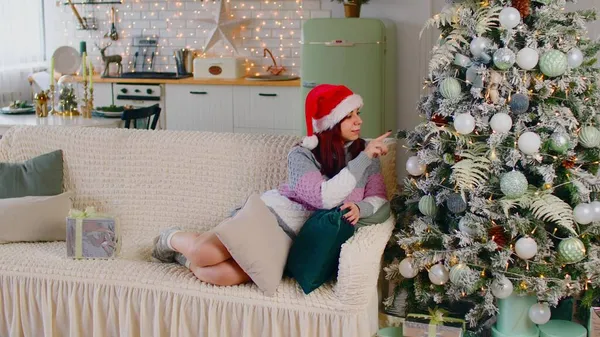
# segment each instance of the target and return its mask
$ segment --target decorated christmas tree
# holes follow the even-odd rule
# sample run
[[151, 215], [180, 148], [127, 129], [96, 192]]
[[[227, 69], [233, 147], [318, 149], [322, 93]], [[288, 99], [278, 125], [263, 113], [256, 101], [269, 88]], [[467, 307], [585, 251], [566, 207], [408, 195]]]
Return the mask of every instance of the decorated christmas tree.
[[[599, 295], [600, 281], [600, 110], [599, 73], [594, 66], [600, 45], [586, 36], [586, 24], [597, 18], [594, 10], [566, 11], [566, 0], [488, 0], [454, 0], [425, 24], [425, 29], [437, 28], [441, 31], [440, 42], [434, 47], [425, 86], [429, 89], [418, 106], [424, 121], [413, 130], [399, 133], [413, 154], [406, 163], [408, 174], [402, 192], [393, 199], [392, 208], [398, 219], [396, 231], [388, 250], [387, 278], [399, 283], [396, 294], [404, 290], [413, 308], [461, 305], [467, 309], [466, 319], [473, 328], [498, 313], [498, 300], [519, 294], [535, 298], [528, 315], [535, 324], [542, 324], [550, 319], [550, 308], [571, 295], [587, 306]], [[385, 304], [394, 303], [394, 295]]]

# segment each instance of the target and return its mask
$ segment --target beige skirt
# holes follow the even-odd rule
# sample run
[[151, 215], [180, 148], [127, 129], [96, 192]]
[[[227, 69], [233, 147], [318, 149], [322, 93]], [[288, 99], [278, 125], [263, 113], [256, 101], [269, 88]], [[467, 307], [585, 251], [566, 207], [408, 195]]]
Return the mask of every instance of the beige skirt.
[[249, 276], [256, 285], [268, 296], [272, 296], [281, 281], [287, 258], [292, 242], [290, 238], [279, 225], [277, 219], [262, 200], [258, 194], [253, 194], [247, 200], [243, 207], [232, 217], [227, 219], [213, 229], [213, 231], [228, 250], [232, 257]]

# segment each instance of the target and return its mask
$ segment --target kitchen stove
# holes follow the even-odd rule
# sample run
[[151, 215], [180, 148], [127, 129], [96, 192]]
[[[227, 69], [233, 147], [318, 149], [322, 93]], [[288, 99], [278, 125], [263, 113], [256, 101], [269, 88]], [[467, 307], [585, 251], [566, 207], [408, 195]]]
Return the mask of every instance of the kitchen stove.
[[113, 78], [134, 79], [178, 79], [190, 77], [193, 75], [191, 74], [178, 74], [174, 72], [161, 72], [144, 71], [140, 72], [131, 72], [123, 73], [119, 76], [111, 77], [106, 78]]
[[112, 90], [113, 90], [114, 104], [120, 106], [131, 105], [135, 107], [145, 107], [157, 104], [161, 107], [161, 111], [158, 124], [156, 129], [166, 129], [166, 114], [164, 96], [164, 85], [160, 84], [149, 84], [127, 83], [113, 83]]

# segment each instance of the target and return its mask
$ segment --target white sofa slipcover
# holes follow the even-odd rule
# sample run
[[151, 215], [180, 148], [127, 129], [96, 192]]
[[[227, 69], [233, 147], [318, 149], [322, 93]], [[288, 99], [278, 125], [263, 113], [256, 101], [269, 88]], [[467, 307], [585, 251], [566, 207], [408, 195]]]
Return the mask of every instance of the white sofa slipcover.
[[[65, 242], [37, 243], [19, 243], [0, 245], [0, 336], [291, 336], [372, 336], [377, 330], [377, 282], [382, 252], [392, 232], [393, 220], [360, 229], [342, 248], [338, 279], [305, 296], [295, 281], [284, 278], [274, 297], [266, 297], [252, 284], [229, 287], [212, 286], [196, 279], [190, 271], [179, 265], [150, 262], [152, 239], [162, 228], [177, 225], [189, 230], [203, 231], [215, 226], [252, 192], [261, 192], [275, 187], [286, 179], [286, 156], [290, 148], [299, 141], [299, 137], [289, 136], [111, 129], [46, 127], [14, 127], [0, 141], [0, 161], [19, 162], [56, 149], [64, 150], [64, 188], [75, 192], [74, 207], [96, 206], [98, 210], [117, 216], [121, 226], [122, 247], [120, 257], [114, 260], [71, 260], [66, 257]], [[389, 196], [396, 190], [394, 142], [388, 155], [381, 160]]]

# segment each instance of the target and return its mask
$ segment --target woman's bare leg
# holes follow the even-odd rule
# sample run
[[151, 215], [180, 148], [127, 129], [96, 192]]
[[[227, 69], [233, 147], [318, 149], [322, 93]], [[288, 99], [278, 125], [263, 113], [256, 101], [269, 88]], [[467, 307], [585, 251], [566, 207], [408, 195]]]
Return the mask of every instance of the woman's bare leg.
[[190, 269], [199, 280], [208, 283], [221, 286], [230, 286], [245, 283], [250, 281], [250, 278], [232, 258], [225, 261], [214, 265], [203, 267], [195, 265], [192, 262], [189, 267]]
[[188, 232], [178, 232], [173, 234], [170, 240], [170, 244], [172, 248], [186, 257], [190, 264], [190, 266], [203, 267], [216, 265], [228, 260], [231, 259], [231, 255], [216, 235], [211, 232], [200, 233]]

